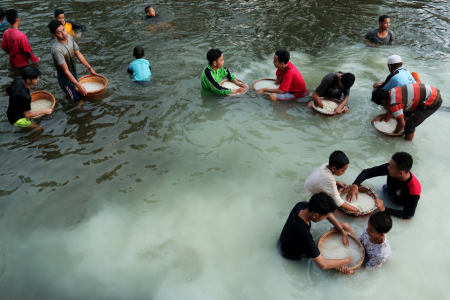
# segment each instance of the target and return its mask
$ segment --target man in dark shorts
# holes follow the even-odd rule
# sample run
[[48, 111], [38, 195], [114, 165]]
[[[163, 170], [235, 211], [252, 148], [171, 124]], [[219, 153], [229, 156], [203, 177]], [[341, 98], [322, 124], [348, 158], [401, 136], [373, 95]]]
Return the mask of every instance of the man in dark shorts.
[[[82, 97], [86, 95], [87, 93], [86, 89], [78, 82], [78, 76], [76, 68], [76, 62], [75, 57], [89, 70], [90, 75], [98, 75], [89, 64], [79, 50], [78, 46], [73, 39], [67, 32], [63, 24], [58, 20], [53, 20], [49, 23], [48, 27], [55, 40], [51, 50], [53, 61], [57, 71], [57, 77], [59, 85], [67, 96], [74, 101], [81, 101]], [[77, 87], [78, 91], [74, 88]]]
[[[414, 136], [415, 128], [421, 124], [426, 119], [438, 110], [442, 104], [442, 98], [438, 89], [428, 85], [420, 83], [415, 83], [394, 88], [388, 91], [383, 89], [378, 89], [373, 92], [371, 101], [384, 107], [387, 111], [384, 120], [386, 123], [393, 117], [397, 120], [397, 125], [393, 133], [400, 133], [404, 128], [405, 134], [405, 139], [411, 141]], [[404, 117], [409, 118], [406, 122]]]
[[338, 71], [339, 72], [330, 73], [325, 76], [322, 80], [320, 84], [316, 89], [311, 97], [311, 99], [308, 103], [308, 108], [312, 109], [313, 102], [316, 107], [323, 108], [323, 104], [319, 98], [322, 97], [341, 100], [340, 104], [334, 111], [334, 116], [343, 112], [348, 113], [349, 109], [347, 105], [350, 89], [354, 83], [356, 77], [351, 73], [345, 73]]
[[288, 259], [298, 260], [304, 257], [311, 258], [317, 264], [320, 269], [327, 269], [334, 268], [351, 263], [351, 258], [339, 259], [325, 259], [321, 254], [310, 232], [311, 226], [311, 222], [320, 222], [326, 218], [336, 229], [337, 231], [342, 233], [343, 241], [345, 245], [349, 245], [347, 232], [343, 230], [343, 226], [351, 228], [347, 223], [339, 223], [332, 213], [337, 207], [332, 198], [323, 192], [312, 196], [309, 202], [300, 202], [296, 204], [290, 213], [282, 231], [279, 242], [282, 256]]
[[368, 32], [364, 37], [369, 43], [381, 44], [390, 45], [394, 44], [395, 40], [395, 36], [393, 32], [389, 30], [390, 26], [390, 20], [389, 16], [385, 15], [383, 15], [379, 17], [379, 28], [376, 28]]
[[387, 176], [387, 182], [385, 186], [383, 186], [383, 190], [387, 190], [390, 198], [396, 203], [404, 206], [403, 211], [385, 207], [383, 201], [379, 199], [376, 200], [376, 205], [379, 210], [393, 216], [404, 219], [410, 219], [414, 216], [417, 205], [420, 198], [421, 190], [421, 185], [417, 179], [410, 170], [411, 170], [413, 163], [413, 159], [411, 155], [405, 152], [397, 152], [392, 157], [389, 163], [363, 170], [353, 183], [347, 195], [347, 200], [352, 199], [354, 195], [358, 199], [358, 186], [367, 179], [380, 176]]

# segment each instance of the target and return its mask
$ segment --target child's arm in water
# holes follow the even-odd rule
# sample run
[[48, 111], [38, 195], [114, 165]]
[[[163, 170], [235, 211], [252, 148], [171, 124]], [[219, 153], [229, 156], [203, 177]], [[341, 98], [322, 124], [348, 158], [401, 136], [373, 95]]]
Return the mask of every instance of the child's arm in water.
[[321, 255], [317, 256], [319, 257], [313, 258], [313, 260], [317, 265], [320, 269], [327, 269], [336, 268], [340, 266], [350, 264], [352, 261], [353, 260], [349, 257], [348, 257], [344, 259], [326, 259]]

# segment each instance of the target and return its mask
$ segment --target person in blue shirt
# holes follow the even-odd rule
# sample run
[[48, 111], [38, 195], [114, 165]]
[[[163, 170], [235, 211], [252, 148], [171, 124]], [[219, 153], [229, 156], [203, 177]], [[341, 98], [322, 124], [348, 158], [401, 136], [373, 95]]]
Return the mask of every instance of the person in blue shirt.
[[383, 82], [376, 82], [372, 85], [374, 89], [381, 88], [387, 90], [394, 89], [392, 88], [403, 86], [403, 85], [416, 83], [416, 80], [411, 73], [402, 67], [403, 65], [400, 55], [393, 55], [388, 57], [388, 67], [391, 74], [387, 76], [386, 80]]
[[0, 9], [0, 33], [2, 33], [8, 28], [7, 26], [7, 22], [4, 20], [3, 19], [5, 16], [5, 11], [2, 9]]
[[146, 81], [150, 80], [151, 74], [151, 69], [150, 62], [147, 60], [142, 58], [145, 56], [143, 47], [138, 46], [134, 48], [133, 55], [136, 59], [129, 65], [127, 72], [133, 75], [133, 81]]

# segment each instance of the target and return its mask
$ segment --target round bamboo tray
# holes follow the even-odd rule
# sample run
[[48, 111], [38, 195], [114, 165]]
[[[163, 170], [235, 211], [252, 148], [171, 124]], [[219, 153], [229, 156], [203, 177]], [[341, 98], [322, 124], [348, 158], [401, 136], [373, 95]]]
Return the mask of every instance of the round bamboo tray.
[[[262, 78], [264, 79], [260, 79], [254, 82], [252, 86], [256, 93], [257, 91], [256, 87], [255, 89], [255, 84], [260, 81], [274, 81], [275, 83], [275, 79], [267, 78]], [[265, 92], [263, 93], [260, 94], [270, 95], [272, 93], [268, 92]]]
[[85, 97], [89, 97], [101, 94], [102, 93], [103, 93], [106, 88], [108, 84], [108, 79], [105, 77], [101, 75], [87, 75], [80, 78], [79, 77], [79, 82], [80, 84], [90, 82], [94, 82], [103, 84], [103, 88], [95, 91], [89, 92], [88, 91]]
[[[53, 109], [56, 103], [55, 98], [51, 93], [44, 91], [37, 91], [30, 94], [31, 98], [31, 102], [33, 102], [37, 100], [47, 100], [51, 102], [52, 104], [51, 109]], [[41, 117], [44, 115], [41, 115], [43, 114], [32, 117], [31, 119], [36, 119]]]
[[[360, 241], [355, 237], [349, 233], [347, 232], [349, 239], [353, 239], [358, 245], [360, 248], [363, 255], [362, 256], [359, 262], [355, 265], [351, 267], [348, 267], [349, 270], [354, 270], [358, 268], [363, 264], [365, 257], [365, 251], [364, 247]], [[320, 252], [322, 252], [322, 245], [323, 243], [329, 236], [334, 234], [341, 235], [340, 233], [335, 231], [330, 230], [321, 235], [319, 239], [317, 244]], [[336, 270], [340, 270], [337, 266]]]
[[[365, 186], [359, 186], [358, 189], [358, 193], [364, 193], [368, 195], [372, 198], [374, 199], [374, 207], [367, 211], [361, 212], [354, 212], [341, 207], [338, 207], [339, 209], [348, 214], [354, 217], [366, 217], [371, 215], [377, 208], [375, 205], [375, 200], [378, 199], [378, 195], [372, 189]], [[347, 193], [349, 190], [351, 186], [349, 185], [345, 185], [344, 187], [339, 190], [341, 196]]]
[[[319, 110], [318, 109], [314, 104], [312, 106], [314, 110], [318, 112], [318, 113], [328, 117], [334, 116], [334, 112], [330, 113], [326, 113]], [[326, 100], [334, 102], [338, 104], [338, 105], [341, 104], [341, 101], [336, 99], [332, 99], [323, 97], [318, 98], [321, 100]]]
[[[385, 135], [392, 137], [399, 137], [404, 135], [404, 132], [396, 133], [390, 133], [384, 132], [380, 130], [376, 127], [374, 123], [377, 121], [379, 121], [385, 117], [385, 114], [379, 114], [372, 119], [371, 123], [374, 128], [379, 132]], [[407, 118], [404, 118], [406, 124]]]
[[[238, 93], [231, 93], [227, 95], [229, 96], [237, 96], [242, 95], [248, 92], [249, 89], [248, 84], [247, 84], [241, 80], [238, 79], [238, 82], [242, 83], [246, 86], [244, 92]], [[225, 79], [223, 79], [219, 84], [221, 85], [226, 82], [231, 80]]]

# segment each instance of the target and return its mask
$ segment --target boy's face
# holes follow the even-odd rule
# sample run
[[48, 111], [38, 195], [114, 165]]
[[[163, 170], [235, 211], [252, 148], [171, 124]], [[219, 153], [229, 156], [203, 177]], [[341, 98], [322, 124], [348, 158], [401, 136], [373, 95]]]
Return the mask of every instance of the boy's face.
[[64, 26], [62, 25], [58, 27], [53, 35], [55, 37], [59, 40], [67, 40], [68, 38], [68, 34]]
[[38, 84], [39, 78], [34, 78], [36, 79], [28, 79], [25, 81], [29, 84], [34, 86]]
[[379, 22], [380, 29], [381, 27], [384, 30], [388, 30], [390, 26], [390, 18], [386, 18], [383, 22]]
[[274, 65], [277, 69], [284, 66], [286, 65], [284, 63], [280, 63], [278, 59], [278, 56], [276, 55], [274, 55], [273, 63]]
[[343, 167], [339, 169], [337, 169], [334, 167], [332, 167], [333, 174], [336, 176], [340, 176], [344, 174], [346, 171], [349, 165], [348, 164]]
[[156, 16], [155, 10], [151, 7], [150, 7], [147, 14], [148, 16], [152, 17]]
[[404, 173], [404, 171], [398, 169], [396, 164], [394, 160], [392, 159], [391, 159], [388, 166], [389, 175], [392, 177], [398, 177], [403, 175]]
[[223, 53], [213, 64], [214, 66], [220, 69], [221, 68], [224, 66], [224, 60]]
[[369, 222], [366, 230], [369, 236], [371, 242], [373, 243], [382, 238], [385, 235], [382, 233], [378, 233], [375, 229], [370, 222]]
[[59, 21], [64, 25], [65, 25], [65, 14], [61, 14], [56, 17], [54, 18]]

